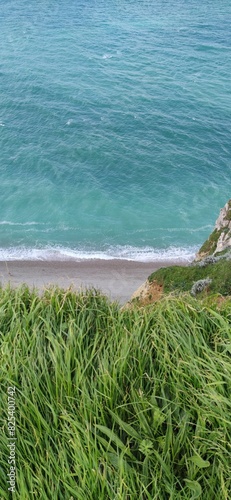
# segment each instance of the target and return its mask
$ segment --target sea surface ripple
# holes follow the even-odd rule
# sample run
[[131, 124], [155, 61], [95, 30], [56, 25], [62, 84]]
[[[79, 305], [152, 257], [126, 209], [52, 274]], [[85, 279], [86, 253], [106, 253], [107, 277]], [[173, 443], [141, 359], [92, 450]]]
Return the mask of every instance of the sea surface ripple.
[[220, 209], [230, 197], [231, 163], [231, 112], [230, 1], [168, 0], [130, 0], [126, 2], [100, 0], [12, 1], [1, 0], [0, 41], [1, 45], [0, 74], [1, 89], [0, 98], [0, 259], [16, 258], [122, 258], [137, 260], [191, 258], [210, 232]]

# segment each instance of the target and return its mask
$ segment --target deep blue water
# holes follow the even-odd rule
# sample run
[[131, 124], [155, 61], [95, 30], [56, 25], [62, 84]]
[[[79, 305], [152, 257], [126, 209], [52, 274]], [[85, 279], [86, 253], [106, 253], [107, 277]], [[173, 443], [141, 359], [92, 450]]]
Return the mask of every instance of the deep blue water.
[[212, 230], [220, 209], [230, 197], [231, 165], [231, 56], [231, 2], [214, 0], [154, 0], [110, 0], [50, 0], [24, 1], [0, 0], [0, 86], [0, 259], [20, 257], [58, 258], [74, 256], [124, 257], [142, 260], [176, 256], [191, 256]]

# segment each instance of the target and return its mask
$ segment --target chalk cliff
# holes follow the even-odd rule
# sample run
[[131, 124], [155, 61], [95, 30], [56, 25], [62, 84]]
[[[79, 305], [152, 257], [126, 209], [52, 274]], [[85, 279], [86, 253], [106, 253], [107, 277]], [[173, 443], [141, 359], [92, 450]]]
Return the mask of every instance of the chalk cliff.
[[228, 251], [226, 250], [231, 249], [231, 198], [220, 211], [219, 217], [216, 221], [214, 230], [209, 237], [202, 246], [196, 256], [196, 261], [200, 260], [210, 255], [215, 255], [221, 252]]

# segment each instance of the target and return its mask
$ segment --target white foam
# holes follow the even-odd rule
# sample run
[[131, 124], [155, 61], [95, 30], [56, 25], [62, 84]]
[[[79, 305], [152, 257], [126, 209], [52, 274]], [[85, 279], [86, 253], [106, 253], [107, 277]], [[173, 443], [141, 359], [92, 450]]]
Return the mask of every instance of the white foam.
[[150, 247], [146, 247], [142, 248], [129, 246], [122, 246], [108, 247], [105, 251], [74, 249], [56, 246], [56, 247], [49, 246], [42, 248], [28, 248], [21, 246], [20, 247], [0, 248], [0, 261], [11, 261], [15, 260], [28, 261], [26, 260], [34, 261], [38, 260], [45, 261], [67, 261], [98, 260], [115, 260], [113, 259], [140, 262], [164, 262], [168, 261], [183, 262], [191, 262], [195, 256], [195, 254], [199, 247], [185, 247], [179, 248], [174, 246], [164, 249], [157, 249]]
[[45, 225], [45, 223], [39, 222], [34, 222], [34, 221], [22, 223], [18, 222], [7, 221], [3, 220], [4, 221], [0, 221], [0, 225], [4, 225], [17, 226], [24, 226], [41, 225]]

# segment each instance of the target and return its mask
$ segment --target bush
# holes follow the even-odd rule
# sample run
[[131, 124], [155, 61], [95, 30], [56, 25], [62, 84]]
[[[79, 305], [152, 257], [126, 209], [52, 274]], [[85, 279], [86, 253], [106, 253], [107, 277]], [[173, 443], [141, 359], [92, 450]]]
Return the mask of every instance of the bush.
[[191, 289], [191, 295], [196, 296], [197, 294], [202, 292], [208, 285], [212, 283], [212, 280], [208, 278], [200, 280], [199, 280], [194, 283]]

